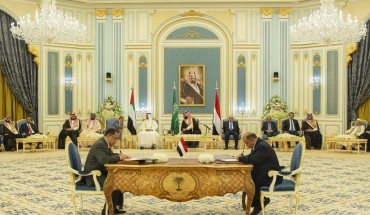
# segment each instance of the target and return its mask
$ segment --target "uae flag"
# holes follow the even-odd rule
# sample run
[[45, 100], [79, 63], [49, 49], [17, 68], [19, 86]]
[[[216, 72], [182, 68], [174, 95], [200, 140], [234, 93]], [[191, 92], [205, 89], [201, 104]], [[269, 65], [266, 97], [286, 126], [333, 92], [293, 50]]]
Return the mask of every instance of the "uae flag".
[[135, 135], [137, 134], [136, 127], [136, 115], [135, 111], [134, 96], [134, 90], [132, 89], [131, 97], [130, 98], [130, 102], [129, 113], [128, 118], [127, 127], [131, 134], [131, 135]]
[[178, 106], [176, 96], [176, 90], [174, 89], [173, 93], [173, 97], [172, 114], [171, 125], [171, 129], [175, 135], [179, 133], [179, 125], [178, 110]]
[[221, 131], [222, 125], [221, 119], [220, 108], [218, 96], [218, 90], [216, 89], [215, 101], [214, 102], [213, 120], [213, 124], [212, 135], [221, 135]]
[[178, 143], [177, 148], [178, 154], [179, 152], [180, 157], [183, 157], [184, 154], [188, 152], [186, 144], [183, 138], [182, 136]]

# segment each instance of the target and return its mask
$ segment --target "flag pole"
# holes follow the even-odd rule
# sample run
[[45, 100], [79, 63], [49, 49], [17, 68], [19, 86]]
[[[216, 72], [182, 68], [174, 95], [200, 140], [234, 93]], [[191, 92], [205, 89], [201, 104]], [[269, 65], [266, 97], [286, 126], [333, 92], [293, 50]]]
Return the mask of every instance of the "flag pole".
[[175, 82], [174, 80], [174, 84], [173, 89], [176, 90]]
[[216, 85], [215, 90], [218, 90], [218, 87], [217, 82], [216, 80]]

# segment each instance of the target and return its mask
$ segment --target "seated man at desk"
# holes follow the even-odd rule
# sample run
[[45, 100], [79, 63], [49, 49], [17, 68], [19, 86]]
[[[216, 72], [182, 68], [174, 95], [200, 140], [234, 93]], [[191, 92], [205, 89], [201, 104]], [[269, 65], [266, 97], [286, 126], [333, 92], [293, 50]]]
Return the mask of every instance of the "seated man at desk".
[[60, 133], [59, 135], [58, 142], [58, 148], [60, 149], [64, 149], [65, 147], [65, 142], [67, 135], [71, 139], [73, 143], [77, 146], [77, 139], [79, 136], [79, 132], [81, 128], [80, 122], [77, 118], [76, 114], [74, 113], [70, 113], [70, 119], [65, 121], [64, 125], [63, 123], [63, 128]]
[[[26, 119], [26, 123], [21, 124], [19, 131], [19, 133], [23, 136], [21, 137], [26, 137], [31, 136], [39, 132], [35, 124], [32, 122], [30, 117], [27, 117]], [[39, 149], [39, 145], [42, 143], [38, 143], [36, 148]]]
[[[269, 143], [264, 140], [257, 137], [256, 134], [247, 132], [243, 135], [242, 139], [246, 146], [251, 149], [250, 154], [246, 155], [240, 154], [235, 156], [237, 160], [244, 163], [253, 165], [253, 169], [251, 173], [253, 180], [255, 184], [255, 194], [253, 198], [252, 205], [254, 208], [251, 214], [256, 215], [260, 213], [262, 209], [260, 203], [260, 188], [263, 186], [270, 186], [273, 178], [268, 176], [268, 172], [271, 170], [280, 171], [281, 169], [276, 153]], [[283, 178], [279, 175], [277, 178], [276, 184], [280, 184]], [[265, 197], [264, 200], [265, 207], [270, 201], [270, 199]], [[242, 199], [243, 203], [245, 201], [246, 193], [243, 192]]]
[[223, 122], [223, 127], [221, 131], [221, 133], [225, 134], [225, 148], [223, 149], [227, 150], [230, 136], [233, 136], [234, 142], [235, 140], [235, 150], [239, 149], [238, 148], [238, 145], [239, 135], [241, 131], [238, 124], [238, 121], [234, 120], [234, 118], [231, 114], [228, 118], [228, 120]]
[[146, 113], [146, 118], [143, 122], [142, 124], [140, 133], [138, 135], [138, 142], [140, 149], [149, 148], [154, 149], [157, 144], [158, 144], [159, 136], [158, 131], [157, 133], [158, 125], [156, 121], [152, 119], [151, 113]]
[[[113, 153], [112, 148], [115, 144], [119, 135], [117, 130], [113, 128], [108, 128], [105, 132], [103, 137], [96, 141], [92, 146], [87, 156], [84, 169], [85, 171], [100, 170], [101, 172], [101, 176], [97, 177], [97, 179], [102, 189], [108, 173], [104, 165], [107, 164], [116, 163], [125, 159], [130, 158], [128, 155]], [[123, 196], [122, 191], [116, 190], [112, 192], [112, 197], [114, 209], [114, 214], [122, 214], [127, 212], [123, 210]], [[87, 186], [94, 186], [93, 176], [86, 176], [85, 181]], [[105, 210], [106, 204], [102, 211], [102, 215], [105, 214]]]
[[91, 113], [90, 115], [90, 119], [85, 120], [82, 124], [80, 134], [79, 136], [85, 136], [92, 133], [100, 133], [101, 129], [101, 123], [96, 119], [96, 115], [95, 113]]
[[[181, 125], [181, 130], [183, 134], [201, 134], [201, 132], [199, 128], [199, 125], [197, 120], [191, 116], [190, 112], [186, 111], [184, 112], [183, 113], [183, 118], [184, 118]], [[199, 146], [199, 141], [186, 141], [186, 144], [188, 148], [198, 148]]]
[[[15, 151], [16, 149], [16, 143], [15, 139], [18, 138], [22, 138], [22, 136], [17, 130], [15, 127], [13, 120], [12, 122], [10, 116], [6, 116], [4, 120], [3, 126], [4, 142], [5, 149], [8, 151]], [[21, 145], [20, 147], [22, 147]]]

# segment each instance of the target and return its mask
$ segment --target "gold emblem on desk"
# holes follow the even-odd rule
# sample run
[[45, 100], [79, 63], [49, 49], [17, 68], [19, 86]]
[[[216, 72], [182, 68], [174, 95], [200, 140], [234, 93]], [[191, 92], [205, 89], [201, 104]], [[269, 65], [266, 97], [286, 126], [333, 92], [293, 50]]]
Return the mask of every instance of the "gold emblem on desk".
[[198, 185], [198, 181], [197, 178], [190, 173], [188, 172], [182, 172], [177, 171], [173, 172], [169, 172], [162, 177], [160, 183], [160, 188], [162, 192], [162, 194], [161, 198], [169, 199], [174, 201], [179, 200], [184, 201], [182, 200], [187, 200], [197, 198], [197, 195], [194, 194], [197, 192]]

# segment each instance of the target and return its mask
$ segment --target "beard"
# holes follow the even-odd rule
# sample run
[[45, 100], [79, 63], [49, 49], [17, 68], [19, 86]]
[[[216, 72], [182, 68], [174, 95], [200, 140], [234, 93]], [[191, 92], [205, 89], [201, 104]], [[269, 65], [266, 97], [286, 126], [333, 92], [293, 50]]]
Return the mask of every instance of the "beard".
[[184, 116], [184, 119], [188, 119], [188, 116]]

